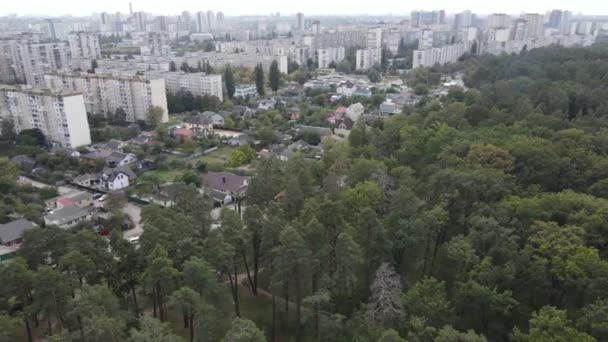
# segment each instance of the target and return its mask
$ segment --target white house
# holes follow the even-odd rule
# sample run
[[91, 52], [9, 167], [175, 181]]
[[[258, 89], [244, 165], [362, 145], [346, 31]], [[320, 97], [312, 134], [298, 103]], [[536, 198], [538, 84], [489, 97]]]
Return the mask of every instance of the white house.
[[109, 190], [114, 191], [123, 189], [129, 186], [130, 184], [129, 176], [125, 172], [119, 171], [113, 171], [108, 175], [104, 175], [104, 179], [105, 187]]
[[365, 110], [364, 106], [360, 103], [356, 103], [349, 106], [346, 112], [346, 116], [354, 122], [358, 122], [357, 121], [361, 116], [364, 112]]

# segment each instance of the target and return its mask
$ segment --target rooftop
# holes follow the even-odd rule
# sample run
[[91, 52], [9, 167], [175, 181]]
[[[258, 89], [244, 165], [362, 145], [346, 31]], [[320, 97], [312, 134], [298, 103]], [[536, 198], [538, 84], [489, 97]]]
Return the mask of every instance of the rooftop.
[[0, 225], [0, 243], [6, 243], [11, 242], [18, 239], [22, 237], [24, 231], [34, 228], [38, 225], [28, 220], [24, 219], [18, 219], [18, 220], [3, 224]]

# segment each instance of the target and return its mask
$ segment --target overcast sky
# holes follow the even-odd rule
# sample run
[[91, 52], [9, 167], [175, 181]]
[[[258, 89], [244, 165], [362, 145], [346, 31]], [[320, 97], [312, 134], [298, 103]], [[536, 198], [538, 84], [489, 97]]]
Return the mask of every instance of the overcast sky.
[[[399, 0], [307, 0], [300, 1], [286, 0], [242, 0], [212, 1], [190, 0], [133, 0], [134, 11], [143, 11], [159, 14], [177, 14], [184, 10], [193, 11], [203, 10], [222, 11], [227, 15], [264, 14], [279, 12], [284, 16], [299, 12], [310, 15], [347, 14], [401, 14], [408, 13], [412, 10], [424, 10], [445, 9], [449, 14], [467, 9], [482, 14], [500, 12], [516, 14], [523, 12], [532, 12], [543, 13], [551, 9], [567, 9], [576, 14], [597, 15], [608, 14], [608, 0], [448, 0], [419, 0], [415, 1]], [[128, 13], [129, 0], [1, 0], [0, 15], [12, 14], [25, 15], [50, 15], [55, 16], [69, 14], [80, 16], [89, 15], [94, 12], [119, 12]]]

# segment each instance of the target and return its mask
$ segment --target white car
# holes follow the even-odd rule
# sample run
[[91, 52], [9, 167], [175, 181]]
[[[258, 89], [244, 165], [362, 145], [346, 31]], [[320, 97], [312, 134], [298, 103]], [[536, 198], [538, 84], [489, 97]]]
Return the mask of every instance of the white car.
[[132, 244], [138, 244], [139, 242], [140, 237], [138, 236], [134, 236], [136, 237], [132, 237], [128, 238], [128, 242]]
[[108, 197], [108, 195], [106, 194], [102, 196], [97, 200], [100, 202], [101, 202], [105, 201]]

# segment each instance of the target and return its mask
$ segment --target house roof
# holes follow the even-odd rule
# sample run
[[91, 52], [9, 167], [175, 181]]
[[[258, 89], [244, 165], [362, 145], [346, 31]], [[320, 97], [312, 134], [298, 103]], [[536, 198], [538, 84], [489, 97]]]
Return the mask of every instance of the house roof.
[[63, 206], [70, 206], [75, 204], [73, 200], [66, 198], [61, 198], [57, 200], [57, 203], [61, 204]]
[[233, 193], [244, 191], [246, 188], [248, 186], [243, 184], [249, 179], [247, 177], [225, 172], [208, 172], [202, 176], [203, 184], [214, 190], [235, 192]]
[[95, 160], [98, 159], [105, 159], [109, 157], [113, 152], [111, 150], [103, 149], [98, 149], [100, 150], [95, 150], [85, 154], [81, 155], [82, 158]]
[[174, 130], [174, 135], [179, 136], [191, 136], [193, 135], [193, 131], [189, 129], [185, 128], [178, 128]]
[[186, 119], [184, 121], [190, 124], [197, 125], [208, 125], [212, 123], [212, 121], [210, 117], [203, 115], [199, 114]]
[[345, 114], [347, 112], [348, 108], [343, 106], [339, 107], [335, 110], [336, 115], [337, 114]]
[[60, 225], [64, 224], [67, 222], [86, 216], [89, 212], [88, 210], [84, 209], [74, 206], [67, 206], [60, 209], [56, 210], [49, 214], [44, 217], [46, 221], [52, 222], [50, 223]]
[[106, 142], [105, 147], [112, 150], [118, 150], [124, 143], [125, 142], [116, 139], [111, 139], [107, 144]]
[[122, 161], [129, 156], [129, 154], [120, 152], [114, 151], [105, 159], [108, 161], [118, 162]]
[[22, 237], [24, 231], [34, 228], [38, 225], [28, 220], [24, 219], [20, 219], [4, 224], [0, 224], [0, 243], [8, 243], [18, 239]]

